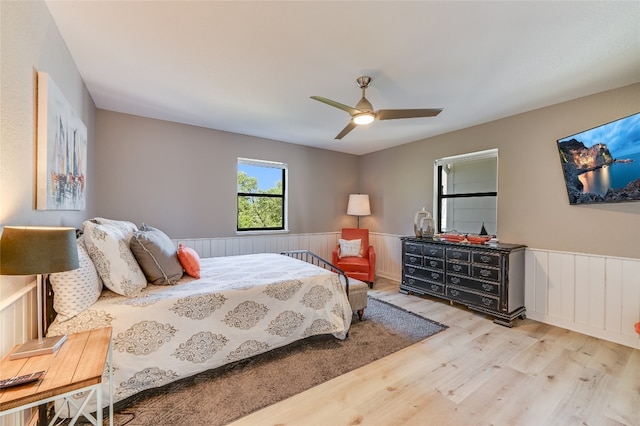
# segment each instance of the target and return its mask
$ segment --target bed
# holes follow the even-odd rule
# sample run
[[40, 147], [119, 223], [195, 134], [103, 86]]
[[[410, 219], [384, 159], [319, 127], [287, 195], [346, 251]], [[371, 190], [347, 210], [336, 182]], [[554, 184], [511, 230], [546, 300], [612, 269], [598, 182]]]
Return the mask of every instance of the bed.
[[[280, 254], [265, 253], [200, 259], [200, 279], [185, 275], [170, 285], [147, 285], [134, 295], [119, 294], [105, 287], [96, 301], [72, 317], [58, 315], [48, 327], [48, 336], [74, 333], [107, 326], [112, 326], [113, 367], [112, 378], [114, 403], [144, 390], [160, 386], [225, 364], [244, 359], [313, 335], [330, 334], [339, 339], [346, 339], [352, 318], [352, 310], [348, 298], [348, 278], [339, 276], [329, 264], [311, 255], [318, 265]], [[109, 392], [109, 380], [106, 368], [103, 380], [104, 392]]]

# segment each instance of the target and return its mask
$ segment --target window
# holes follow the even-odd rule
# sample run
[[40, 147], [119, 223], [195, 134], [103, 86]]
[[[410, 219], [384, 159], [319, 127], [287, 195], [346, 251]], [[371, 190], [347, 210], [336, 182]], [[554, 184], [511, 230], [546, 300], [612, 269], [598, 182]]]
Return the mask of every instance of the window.
[[268, 231], [287, 230], [287, 164], [283, 163], [249, 159], [238, 158], [237, 171], [237, 231]]
[[491, 150], [444, 158], [436, 160], [434, 170], [434, 214], [438, 232], [480, 233], [483, 225], [488, 234], [497, 234], [497, 170], [498, 150]]

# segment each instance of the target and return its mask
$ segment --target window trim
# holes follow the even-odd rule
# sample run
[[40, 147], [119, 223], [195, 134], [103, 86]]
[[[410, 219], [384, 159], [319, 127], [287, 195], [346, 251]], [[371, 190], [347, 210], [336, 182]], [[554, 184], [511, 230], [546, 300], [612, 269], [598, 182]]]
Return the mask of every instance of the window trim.
[[[440, 217], [442, 210], [442, 200], [447, 199], [494, 196], [496, 199], [496, 212], [497, 214], [498, 191], [471, 193], [449, 194], [442, 194], [443, 183], [442, 180], [442, 167], [447, 164], [452, 163], [461, 163], [492, 158], [496, 158], [496, 166], [498, 161], [498, 148], [464, 154], [441, 158], [434, 161], [434, 180], [433, 203], [434, 209], [433, 216], [437, 232], [442, 234], [442, 229]], [[499, 170], [496, 170], [496, 181], [498, 178]]]
[[[236, 235], [259, 234], [285, 233], [289, 232], [288, 225], [288, 164], [280, 162], [239, 157], [238, 156], [236, 166]], [[272, 198], [282, 198], [283, 220], [283, 227], [258, 228], [239, 228], [238, 213], [239, 215], [239, 197], [246, 196]], [[237, 178], [239, 170], [238, 165], [246, 165], [279, 169], [282, 171], [282, 179], [283, 191], [282, 195], [272, 194], [250, 193], [238, 192], [237, 183]]]

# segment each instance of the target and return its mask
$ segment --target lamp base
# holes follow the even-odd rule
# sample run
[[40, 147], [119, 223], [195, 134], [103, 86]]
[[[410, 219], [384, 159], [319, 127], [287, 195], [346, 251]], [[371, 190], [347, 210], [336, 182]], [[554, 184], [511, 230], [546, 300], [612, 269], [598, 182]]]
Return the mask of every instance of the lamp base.
[[39, 339], [30, 340], [14, 350], [10, 355], [8, 359], [13, 360], [54, 353], [60, 348], [67, 339], [66, 334], [61, 336], [56, 336]]

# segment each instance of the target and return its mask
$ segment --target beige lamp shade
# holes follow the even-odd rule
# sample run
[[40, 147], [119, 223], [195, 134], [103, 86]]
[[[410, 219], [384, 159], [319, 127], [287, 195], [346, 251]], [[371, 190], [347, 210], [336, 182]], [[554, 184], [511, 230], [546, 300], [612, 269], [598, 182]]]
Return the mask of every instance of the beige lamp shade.
[[66, 340], [66, 335], [49, 337], [44, 338], [43, 304], [44, 284], [43, 275], [53, 273], [77, 269], [79, 265], [75, 229], [66, 227], [5, 226], [0, 237], [0, 275], [37, 275], [37, 289], [38, 339], [29, 341], [13, 350], [8, 357], [12, 360], [56, 352]]
[[357, 226], [359, 229], [359, 222], [360, 216], [366, 216], [371, 215], [370, 205], [369, 200], [369, 196], [366, 194], [350, 194], [348, 204], [347, 210], [347, 214], [350, 215], [357, 216]]
[[369, 198], [368, 194], [350, 194], [349, 197], [347, 212], [348, 215], [359, 216], [366, 216], [371, 215], [370, 205]]
[[4, 226], [0, 240], [0, 275], [25, 275], [46, 274], [77, 269], [79, 265], [75, 229], [67, 227]]

